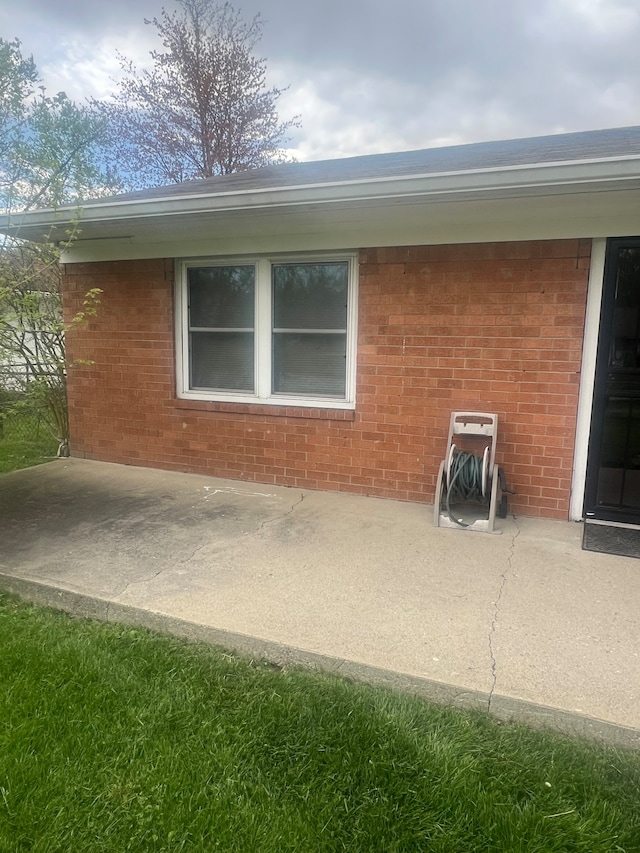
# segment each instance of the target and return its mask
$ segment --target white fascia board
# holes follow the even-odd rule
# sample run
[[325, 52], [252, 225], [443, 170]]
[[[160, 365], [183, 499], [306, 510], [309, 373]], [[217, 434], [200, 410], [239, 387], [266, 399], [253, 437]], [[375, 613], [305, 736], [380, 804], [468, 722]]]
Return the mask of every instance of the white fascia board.
[[131, 200], [114, 199], [89, 205], [37, 211], [0, 218], [0, 230], [52, 226], [60, 227], [77, 220], [84, 224], [182, 215], [209, 212], [241, 211], [315, 204], [328, 204], [344, 201], [371, 201], [389, 199], [466, 195], [477, 193], [527, 195], [532, 191], [576, 192], [581, 185], [586, 192], [596, 184], [608, 186], [640, 179], [640, 156], [624, 157], [500, 167], [486, 169], [374, 178], [316, 184], [241, 190], [208, 194], [198, 193]]

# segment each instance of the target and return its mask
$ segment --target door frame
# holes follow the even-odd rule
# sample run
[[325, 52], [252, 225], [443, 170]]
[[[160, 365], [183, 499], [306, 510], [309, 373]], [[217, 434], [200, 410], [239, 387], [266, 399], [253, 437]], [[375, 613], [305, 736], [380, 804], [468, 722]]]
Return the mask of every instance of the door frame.
[[[615, 261], [619, 249], [626, 247], [640, 248], [640, 236], [635, 236], [610, 238], [604, 241], [604, 255], [600, 277], [598, 322], [595, 340], [590, 341], [593, 354], [593, 374], [589, 422], [589, 431], [586, 443], [586, 453], [582, 513], [583, 517], [606, 521], [615, 521], [628, 524], [640, 523], [640, 512], [623, 513], [618, 510], [598, 510], [596, 501], [602, 438], [607, 387], [607, 379], [617, 278], [617, 265]], [[585, 345], [587, 338], [585, 325]], [[591, 275], [589, 286], [591, 290]]]
[[592, 242], [584, 328], [578, 406], [574, 450], [574, 462], [570, 501], [569, 519], [573, 521], [583, 521], [584, 513], [587, 463], [594, 394], [596, 359], [598, 346], [607, 240], [606, 238], [593, 238]]

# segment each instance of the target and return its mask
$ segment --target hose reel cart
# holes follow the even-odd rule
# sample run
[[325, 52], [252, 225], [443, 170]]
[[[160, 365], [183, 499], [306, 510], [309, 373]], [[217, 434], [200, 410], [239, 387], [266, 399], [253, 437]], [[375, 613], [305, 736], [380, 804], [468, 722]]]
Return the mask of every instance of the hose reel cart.
[[498, 533], [494, 528], [496, 514], [504, 518], [507, 514], [506, 486], [503, 473], [495, 463], [498, 420], [498, 414], [478, 412], [451, 412], [446, 455], [439, 468], [434, 507], [434, 526]]

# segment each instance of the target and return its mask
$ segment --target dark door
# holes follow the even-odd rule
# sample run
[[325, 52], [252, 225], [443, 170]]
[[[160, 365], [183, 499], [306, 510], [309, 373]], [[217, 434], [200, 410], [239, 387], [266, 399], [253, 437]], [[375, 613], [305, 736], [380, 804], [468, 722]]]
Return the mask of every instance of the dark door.
[[596, 368], [596, 377], [588, 459], [585, 515], [592, 518], [640, 524], [640, 238], [613, 239], [608, 242], [604, 278], [604, 287]]

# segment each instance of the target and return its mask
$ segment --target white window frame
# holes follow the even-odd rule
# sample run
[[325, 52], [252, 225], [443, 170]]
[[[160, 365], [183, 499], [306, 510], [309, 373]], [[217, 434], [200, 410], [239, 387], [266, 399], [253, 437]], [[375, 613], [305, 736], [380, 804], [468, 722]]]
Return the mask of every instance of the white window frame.
[[[335, 409], [355, 409], [355, 395], [357, 315], [357, 254], [342, 253], [320, 254], [193, 258], [180, 259], [176, 263], [175, 302], [177, 370], [177, 396], [181, 399], [192, 400]], [[345, 395], [340, 397], [314, 395], [304, 396], [272, 393], [272, 264], [307, 263], [347, 262], [348, 276]], [[189, 330], [188, 325], [188, 269], [193, 268], [235, 265], [255, 265], [255, 316], [254, 325], [255, 393], [236, 391], [209, 391], [190, 388]]]

